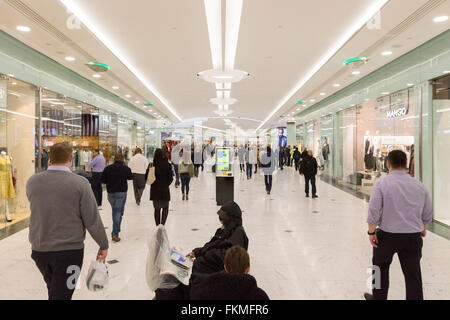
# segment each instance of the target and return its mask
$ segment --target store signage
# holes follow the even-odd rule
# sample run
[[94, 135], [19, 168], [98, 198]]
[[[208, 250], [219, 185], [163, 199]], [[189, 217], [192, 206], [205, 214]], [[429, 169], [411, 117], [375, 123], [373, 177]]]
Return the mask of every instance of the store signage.
[[388, 119], [389, 118], [393, 118], [405, 116], [407, 113], [408, 115], [408, 109], [406, 107], [402, 107], [402, 108], [395, 109], [387, 111], [386, 115]]

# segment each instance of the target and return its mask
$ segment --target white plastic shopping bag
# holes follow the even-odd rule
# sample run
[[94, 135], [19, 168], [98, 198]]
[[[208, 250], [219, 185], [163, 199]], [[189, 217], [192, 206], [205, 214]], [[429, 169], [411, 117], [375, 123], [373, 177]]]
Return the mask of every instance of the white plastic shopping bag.
[[176, 287], [181, 283], [188, 285], [191, 273], [192, 265], [188, 263], [190, 261], [182, 261], [186, 266], [180, 265], [173, 256], [174, 256], [174, 250], [170, 246], [166, 230], [163, 225], [159, 225], [155, 231], [151, 233], [148, 243], [149, 252], [148, 250], [146, 273], [146, 280], [149, 288], [153, 291], [157, 289], [171, 289]]
[[99, 261], [93, 261], [90, 266], [87, 277], [87, 286], [88, 290], [93, 291], [101, 291], [107, 288], [109, 280], [108, 268], [107, 268], [106, 264]]

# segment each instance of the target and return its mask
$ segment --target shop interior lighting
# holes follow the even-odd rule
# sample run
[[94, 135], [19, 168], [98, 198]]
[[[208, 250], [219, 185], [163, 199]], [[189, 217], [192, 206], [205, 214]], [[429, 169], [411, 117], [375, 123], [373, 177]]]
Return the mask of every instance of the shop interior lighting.
[[165, 99], [137, 68], [136, 68], [120, 49], [120, 46], [113, 42], [114, 37], [110, 37], [104, 32], [99, 24], [89, 15], [90, 11], [82, 7], [78, 1], [74, 0], [60, 0], [60, 2], [82, 22], [121, 62], [139, 79], [144, 86], [154, 94], [179, 121], [183, 121], [181, 118]]
[[334, 46], [330, 48], [314, 67], [293, 87], [281, 101], [274, 110], [270, 113], [260, 125], [257, 129], [260, 129], [272, 116], [277, 113], [288, 100], [299, 90], [322, 68], [353, 36], [356, 33], [370, 21], [382, 8], [389, 0], [378, 0], [373, 2], [370, 6], [368, 6], [361, 16], [355, 21], [335, 44]]

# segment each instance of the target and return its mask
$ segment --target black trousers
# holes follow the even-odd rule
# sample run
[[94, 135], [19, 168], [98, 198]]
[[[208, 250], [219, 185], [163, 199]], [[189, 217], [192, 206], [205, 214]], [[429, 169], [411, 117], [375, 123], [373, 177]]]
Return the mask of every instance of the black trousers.
[[142, 195], [146, 187], [145, 174], [139, 174], [133, 173], [133, 187], [134, 191], [135, 199], [137, 203], [140, 203]]
[[421, 271], [420, 262], [422, 255], [423, 240], [420, 233], [398, 234], [400, 233], [389, 233], [378, 229], [377, 232], [378, 242], [379, 240], [378, 248], [373, 248], [373, 258], [372, 260], [373, 266], [378, 266], [380, 270], [380, 289], [373, 287], [373, 296], [375, 300], [386, 300], [388, 296], [389, 282], [389, 268], [395, 253], [397, 253], [405, 279], [406, 289], [406, 300], [423, 300], [423, 295]]
[[102, 205], [102, 198], [103, 192], [101, 180], [102, 174], [101, 172], [93, 172], [92, 175], [91, 186], [95, 197], [97, 202], [97, 205], [100, 206]]
[[78, 250], [74, 250], [51, 252], [42, 252], [32, 251], [32, 257], [41, 273], [47, 285], [49, 300], [71, 300], [81, 269], [83, 263], [84, 249], [80, 249]]
[[305, 181], [305, 193], [308, 194], [309, 194], [309, 185], [311, 182], [312, 190], [312, 195], [316, 195], [316, 176], [314, 175], [310, 176], [304, 175]]

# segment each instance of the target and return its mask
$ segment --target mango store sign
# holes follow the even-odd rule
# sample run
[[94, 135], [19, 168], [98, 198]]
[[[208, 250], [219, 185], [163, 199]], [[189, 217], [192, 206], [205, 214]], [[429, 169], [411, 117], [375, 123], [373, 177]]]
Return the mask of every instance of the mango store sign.
[[386, 112], [386, 117], [389, 118], [393, 118], [405, 116], [407, 113], [408, 115], [408, 109], [405, 107], [400, 107], [402, 108], [393, 109]]

